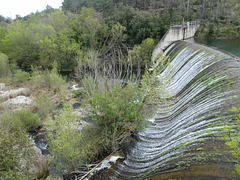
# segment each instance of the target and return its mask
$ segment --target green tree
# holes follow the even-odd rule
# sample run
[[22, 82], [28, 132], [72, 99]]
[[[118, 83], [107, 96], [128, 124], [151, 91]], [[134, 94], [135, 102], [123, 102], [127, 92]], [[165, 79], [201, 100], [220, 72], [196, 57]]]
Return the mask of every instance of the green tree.
[[8, 33], [7, 34], [2, 41], [1, 46], [1, 51], [7, 55], [8, 55], [9, 59], [11, 63], [15, 62], [20, 66], [28, 66], [32, 63], [38, 59], [38, 56], [36, 44], [34, 41], [34, 33], [28, 30], [29, 25], [28, 24], [24, 22], [19, 20], [14, 23], [12, 23], [8, 29]]
[[151, 61], [152, 52], [155, 46], [154, 40], [151, 38], [147, 38], [139, 45], [135, 45], [133, 49], [129, 53], [129, 59], [133, 64], [133, 66], [137, 67], [142, 69], [150, 65]]
[[[69, 172], [76, 171], [79, 166], [83, 165], [85, 161], [91, 158], [98, 150], [98, 144], [94, 137], [92, 136], [91, 131], [85, 127], [81, 127], [81, 117], [72, 111], [74, 110], [71, 105], [65, 105], [63, 109], [59, 111], [59, 112], [55, 119], [50, 121], [49, 126], [52, 130], [49, 134], [49, 150], [52, 157], [51, 159], [51, 163], [55, 170], [51, 173], [65, 174], [65, 171]], [[87, 129], [84, 134], [82, 128]]]
[[17, 180], [25, 180], [32, 178], [32, 174], [29, 174], [29, 169], [31, 166], [33, 158], [34, 153], [29, 139], [28, 138], [27, 134], [17, 130], [10, 133], [2, 129], [0, 131], [0, 179]]
[[10, 76], [10, 70], [9, 65], [8, 58], [5, 54], [1, 53], [0, 54], [0, 78], [2, 78]]

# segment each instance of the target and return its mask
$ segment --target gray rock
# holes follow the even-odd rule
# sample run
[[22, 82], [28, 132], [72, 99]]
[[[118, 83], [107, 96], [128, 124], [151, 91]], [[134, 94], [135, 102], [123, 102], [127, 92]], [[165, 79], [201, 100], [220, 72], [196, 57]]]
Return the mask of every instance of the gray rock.
[[28, 91], [27, 89], [23, 88], [18, 88], [20, 89], [16, 89], [5, 91], [0, 91], [0, 98], [7, 99], [7, 98], [11, 98], [21, 95], [26, 95]]
[[18, 106], [30, 106], [33, 102], [32, 98], [24, 96], [17, 96], [17, 97], [10, 99], [4, 102], [4, 105], [7, 106], [15, 106], [13, 107]]
[[77, 91], [81, 89], [76, 83], [74, 86], [73, 84], [70, 88], [70, 92], [72, 92]]
[[0, 90], [4, 90], [5, 88], [5, 84], [4, 83], [0, 83]]

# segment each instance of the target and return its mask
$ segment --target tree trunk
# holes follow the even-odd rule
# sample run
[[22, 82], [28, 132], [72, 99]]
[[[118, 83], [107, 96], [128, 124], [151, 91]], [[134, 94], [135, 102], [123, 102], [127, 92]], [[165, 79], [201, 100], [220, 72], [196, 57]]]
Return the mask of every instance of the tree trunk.
[[213, 0], [211, 0], [210, 7], [210, 12], [209, 19], [211, 20], [213, 8]]
[[217, 0], [216, 15], [216, 19], [218, 22], [218, 18], [219, 6], [219, 0]]
[[206, 14], [207, 4], [207, 0], [205, 0], [204, 7], [204, 19], [206, 19]]
[[225, 15], [225, 10], [226, 4], [226, 0], [224, 0], [223, 15], [224, 17]]
[[186, 0], [183, 0], [183, 4], [184, 12], [186, 12], [185, 1]]
[[187, 9], [187, 15], [189, 13], [190, 1], [191, 0], [188, 0]]
[[204, 0], [202, 0], [202, 18], [204, 18]]

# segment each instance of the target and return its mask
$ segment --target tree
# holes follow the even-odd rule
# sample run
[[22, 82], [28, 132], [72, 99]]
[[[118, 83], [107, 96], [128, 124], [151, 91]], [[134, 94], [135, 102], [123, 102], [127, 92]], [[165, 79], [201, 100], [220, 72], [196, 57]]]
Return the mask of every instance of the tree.
[[32, 162], [34, 154], [30, 141], [28, 138], [27, 134], [24, 133], [18, 130], [10, 133], [3, 129], [1, 129], [0, 134], [0, 179], [20, 180], [32, 178], [32, 176], [28, 171]]
[[9, 58], [10, 63], [17, 63], [17, 65], [21, 67], [25, 67], [29, 69], [31, 65], [38, 65], [39, 61], [39, 44], [40, 40], [44, 38], [46, 36], [51, 37], [53, 33], [53, 29], [49, 26], [47, 26], [39, 24], [32, 23], [28, 23], [22, 20], [16, 20], [18, 21], [14, 22], [8, 27], [7, 31], [8, 31], [4, 37], [1, 42], [0, 50], [8, 56]]
[[5, 78], [9, 76], [10, 76], [10, 70], [9, 66], [8, 57], [4, 54], [0, 53], [0, 78]]
[[151, 62], [152, 50], [154, 49], [155, 45], [154, 40], [150, 38], [148, 38], [145, 40], [139, 45], [134, 46], [133, 51], [132, 49], [129, 53], [129, 60], [133, 65], [134, 67], [139, 69], [141, 73], [141, 69], [144, 69], [146, 66], [149, 67]]
[[[50, 153], [52, 157], [51, 161], [51, 165], [54, 170], [52, 173], [62, 174], [66, 174], [66, 170], [69, 173], [73, 171], [77, 171], [78, 167], [82, 165], [87, 160], [95, 156], [98, 150], [98, 144], [95, 140], [96, 137], [93, 137], [86, 127], [80, 127], [81, 121], [81, 117], [74, 113], [71, 105], [65, 105], [63, 109], [59, 111], [58, 115], [54, 119], [49, 122], [49, 127], [53, 130], [49, 134], [49, 140], [48, 144]], [[81, 128], [85, 128], [86, 132], [84, 133], [82, 132]]]

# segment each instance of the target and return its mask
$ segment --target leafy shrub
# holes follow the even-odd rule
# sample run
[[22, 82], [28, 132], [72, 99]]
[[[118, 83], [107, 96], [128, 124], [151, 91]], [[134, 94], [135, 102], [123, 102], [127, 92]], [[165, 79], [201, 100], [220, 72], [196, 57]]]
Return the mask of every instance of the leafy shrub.
[[37, 100], [36, 101], [36, 105], [37, 111], [40, 116], [46, 116], [47, 114], [48, 113], [54, 110], [56, 107], [50, 98], [50, 97], [44, 94], [40, 96], [39, 96]]
[[113, 89], [106, 92], [98, 92], [91, 98], [90, 98], [88, 102], [90, 106], [90, 118], [94, 119], [98, 125], [101, 130], [99, 133], [103, 140], [103, 146], [107, 152], [113, 151], [119, 148], [119, 145], [129, 138], [136, 129], [140, 129], [144, 127], [144, 118], [141, 113], [143, 105], [138, 99], [138, 88], [136, 84], [130, 83], [125, 87], [122, 87], [120, 83], [117, 83]]
[[77, 130], [78, 127], [81, 121], [81, 117], [77, 116], [73, 111], [72, 105], [65, 105], [64, 107], [55, 118], [55, 120], [52, 120], [49, 127], [55, 131], [49, 133], [49, 140], [48, 144], [50, 153], [52, 157], [51, 164], [54, 168], [54, 172], [58, 174], [63, 174], [66, 170], [69, 172], [76, 171], [78, 167], [82, 165], [84, 161], [88, 159], [96, 152], [97, 148], [97, 143], [96, 138], [92, 138], [91, 132], [87, 131], [83, 134], [82, 131]]
[[20, 129], [23, 130], [30, 131], [34, 129], [35, 127], [40, 125], [39, 115], [33, 113], [29, 110], [24, 110], [24, 109], [14, 113], [7, 112], [3, 113], [2, 117], [1, 118], [1, 122], [4, 128], [10, 131], [15, 131]]
[[16, 114], [8, 112], [4, 112], [2, 115], [1, 120], [0, 118], [1, 122], [1, 123], [4, 128], [5, 129], [10, 131], [14, 131], [20, 129], [24, 128], [23, 127], [23, 123], [20, 120], [16, 115]]
[[66, 82], [65, 78], [58, 73], [56, 69], [51, 70], [39, 71], [40, 70], [33, 69], [32, 77], [31, 78], [31, 82], [36, 85], [44, 86], [48, 88], [51, 88], [55, 90], [60, 90], [61, 86], [66, 83]]
[[47, 76], [46, 82], [49, 82], [49, 86], [52, 88], [57, 89], [59, 90], [62, 85], [66, 83], [65, 79], [58, 73], [56, 69], [53, 69], [49, 74], [49, 78], [47, 75], [46, 78]]
[[39, 116], [40, 115], [32, 113], [30, 110], [21, 109], [23, 110], [21, 110], [17, 112], [17, 116], [23, 124], [25, 129], [28, 131], [34, 130], [34, 128], [35, 128], [41, 124], [39, 117]]
[[150, 65], [151, 61], [152, 52], [155, 46], [154, 40], [151, 38], [147, 38], [139, 45], [135, 45], [132, 51], [129, 52], [129, 61], [130, 59], [133, 64], [133, 65], [136, 69], [138, 67], [142, 68], [145, 68], [146, 65]]
[[9, 66], [8, 62], [9, 64], [8, 59], [8, 57], [4, 54], [0, 53], [0, 78], [6, 77], [10, 75], [10, 70]]
[[28, 81], [30, 78], [30, 74], [27, 72], [20, 70], [16, 70], [15, 72], [15, 76], [13, 78], [16, 83], [22, 83]]
[[14, 131], [10, 133], [1, 129], [0, 134], [0, 179], [19, 180], [29, 179], [32, 178], [28, 172], [28, 170], [32, 162], [31, 162], [33, 158], [34, 153], [32, 149], [31, 148], [30, 141], [28, 138], [27, 134], [24, 133], [20, 131]]
[[[239, 133], [240, 131], [240, 108], [233, 107], [230, 111], [234, 113], [233, 120], [237, 121], [238, 124], [237, 127], [232, 127], [227, 127], [227, 135], [228, 141], [225, 143], [232, 149], [231, 151], [232, 155], [238, 160], [235, 165], [235, 170], [239, 176], [240, 174], [240, 162], [239, 164], [240, 156], [240, 147], [239, 149], [240, 139]], [[231, 133], [233, 129], [234, 128], [236, 128], [235, 131], [236, 134], [234, 135]]]

